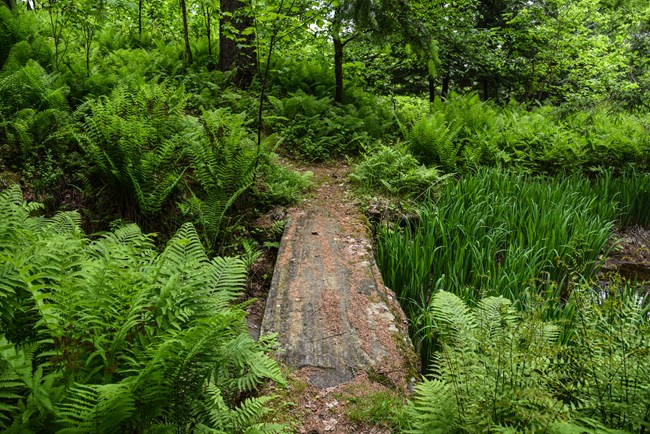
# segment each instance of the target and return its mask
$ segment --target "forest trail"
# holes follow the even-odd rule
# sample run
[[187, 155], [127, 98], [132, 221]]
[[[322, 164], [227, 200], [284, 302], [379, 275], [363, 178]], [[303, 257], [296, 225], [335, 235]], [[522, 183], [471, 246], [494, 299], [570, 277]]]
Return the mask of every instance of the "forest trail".
[[[384, 387], [404, 393], [417, 370], [416, 361], [408, 335], [406, 319], [392, 291], [384, 286], [372, 252], [372, 238], [369, 224], [348, 189], [349, 166], [338, 163], [334, 165], [298, 168], [302, 172], [308, 170], [314, 173], [315, 193], [288, 212], [288, 222], [282, 238], [261, 328], [261, 334], [277, 333], [280, 346], [279, 358], [295, 371], [294, 375], [305, 380], [313, 393], [304, 399], [315, 401], [302, 404], [313, 410], [306, 413], [302, 432], [361, 432], [345, 428], [346, 422], [336, 419], [337, 411], [326, 398], [348, 388], [353, 394]], [[363, 432], [383, 432], [373, 430]]]

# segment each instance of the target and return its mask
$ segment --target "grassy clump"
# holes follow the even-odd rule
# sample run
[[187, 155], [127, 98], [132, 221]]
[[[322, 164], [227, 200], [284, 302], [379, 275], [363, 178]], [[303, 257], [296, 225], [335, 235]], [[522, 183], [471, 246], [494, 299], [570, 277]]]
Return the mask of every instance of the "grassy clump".
[[[617, 212], [616, 203], [604, 203], [581, 193], [590, 184], [587, 179], [569, 178], [555, 180], [511, 174], [492, 170], [478, 173], [475, 177], [462, 179], [458, 184], [445, 187], [436, 205], [428, 204], [421, 208], [417, 222], [406, 228], [386, 226], [379, 229], [378, 261], [388, 285], [396, 290], [407, 306], [420, 306], [426, 303], [434, 289], [442, 288], [474, 300], [484, 295], [502, 295], [523, 302], [541, 287], [560, 286], [564, 288], [578, 280], [592, 276], [596, 270], [599, 256], [609, 239], [609, 230]], [[601, 214], [593, 212], [597, 206]]]

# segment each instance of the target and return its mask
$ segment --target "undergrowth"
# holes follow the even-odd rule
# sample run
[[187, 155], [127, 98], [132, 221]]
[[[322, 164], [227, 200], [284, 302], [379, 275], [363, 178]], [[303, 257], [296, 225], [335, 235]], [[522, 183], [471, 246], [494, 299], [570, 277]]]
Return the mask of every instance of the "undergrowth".
[[458, 172], [465, 173], [480, 166], [514, 167], [525, 172], [554, 174], [577, 170], [587, 173], [609, 168], [625, 167], [632, 164], [644, 171], [650, 164], [650, 135], [648, 131], [650, 120], [647, 116], [621, 112], [613, 114], [608, 106], [602, 106], [567, 114], [560, 108], [549, 106], [539, 106], [529, 109], [513, 101], [501, 108], [490, 102], [481, 101], [475, 93], [464, 96], [454, 95], [446, 101], [437, 100], [429, 109], [405, 103], [397, 109], [397, 116], [400, 121], [403, 137], [408, 141], [412, 153], [424, 164], [439, 166], [447, 172]]
[[439, 291], [431, 298], [423, 314], [428, 320], [422, 331], [430, 336], [437, 350], [430, 357], [430, 376], [416, 386], [416, 393], [406, 411], [410, 418], [410, 433], [546, 432], [551, 433], [572, 433], [595, 432], [601, 433], [646, 432], [650, 424], [650, 377], [648, 301], [641, 298], [634, 288], [626, 288], [624, 293], [611, 294], [605, 299], [588, 287], [579, 287], [572, 292], [569, 302], [576, 308], [579, 319], [571, 344], [563, 345], [560, 340], [562, 325], [544, 319], [544, 304], [535, 305], [523, 312], [515, 308], [509, 299], [502, 297], [484, 297], [472, 307], [453, 293]]
[[278, 365], [266, 355], [269, 345], [251, 340], [247, 330], [244, 306], [232, 304], [244, 289], [246, 270], [240, 259], [219, 257], [209, 260], [191, 223], [182, 226], [160, 254], [153, 248], [152, 238], [132, 223], [90, 240], [79, 228], [80, 216], [74, 212], [59, 213], [49, 218], [31, 216], [40, 206], [24, 202], [19, 188], [14, 186], [0, 192], [0, 325], [0, 428], [7, 432], [87, 432], [200, 431], [243, 432], [247, 430], [281, 431], [281, 425], [259, 424], [271, 397], [252, 397], [251, 393], [264, 381], [284, 382]]

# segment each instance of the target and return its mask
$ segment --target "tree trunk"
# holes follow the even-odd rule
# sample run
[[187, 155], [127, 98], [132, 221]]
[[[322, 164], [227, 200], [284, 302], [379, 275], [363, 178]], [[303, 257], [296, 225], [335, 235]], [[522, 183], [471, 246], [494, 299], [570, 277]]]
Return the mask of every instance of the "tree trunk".
[[447, 75], [445, 75], [443, 79], [441, 93], [441, 97], [446, 98], [449, 91], [450, 77], [448, 73]]
[[248, 33], [245, 37], [244, 44], [239, 46], [235, 38], [240, 38], [245, 29], [253, 27], [253, 18], [247, 9], [247, 4], [240, 0], [221, 0], [220, 38], [219, 65], [220, 70], [224, 71], [228, 71], [236, 68], [234, 79], [237, 84], [241, 87], [247, 87], [252, 83], [255, 73], [257, 62], [254, 44], [254, 32]]
[[93, 32], [91, 30], [87, 30], [87, 40], [85, 44], [85, 48], [86, 68], [86, 73], [88, 79], [90, 76], [90, 60], [91, 48]]
[[335, 102], [342, 103], [344, 98], [343, 71], [343, 44], [338, 34], [336, 33], [333, 38], [334, 44], [334, 60], [335, 82]]
[[433, 103], [435, 100], [435, 83], [433, 78], [429, 76], [428, 80], [429, 100], [430, 103]]
[[335, 84], [335, 102], [342, 103], [344, 97], [343, 74], [343, 43], [340, 37], [340, 30], [341, 20], [340, 16], [342, 8], [338, 7], [335, 10], [334, 23], [332, 27], [332, 35], [334, 47], [334, 62]]
[[142, 40], [142, 16], [143, 0], [139, 0], [138, 7], [138, 38], [141, 44]]
[[205, 8], [206, 22], [206, 29], [208, 45], [208, 53], [211, 60], [212, 58], [212, 44], [211, 31], [212, 33], [211, 26], [211, 13], [210, 9], [207, 7]]
[[193, 58], [190, 45], [189, 36], [187, 14], [186, 0], [180, 0], [181, 9], [182, 13], [183, 25], [183, 32], [185, 47], [186, 56], [188, 64], [191, 65], [193, 62]]
[[489, 99], [489, 81], [487, 77], [484, 77], [483, 80], [483, 100], [486, 101]]
[[13, 9], [13, 0], [4, 0], [5, 3], [8, 9], [11, 10]]

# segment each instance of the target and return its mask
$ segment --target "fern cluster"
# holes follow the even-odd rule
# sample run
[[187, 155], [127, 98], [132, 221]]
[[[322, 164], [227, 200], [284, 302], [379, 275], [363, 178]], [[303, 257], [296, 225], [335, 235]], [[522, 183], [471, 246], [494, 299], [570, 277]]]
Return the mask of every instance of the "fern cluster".
[[159, 211], [180, 179], [183, 171], [178, 167], [185, 154], [184, 146], [189, 136], [190, 126], [182, 115], [185, 95], [182, 89], [174, 91], [164, 86], [153, 85], [143, 86], [134, 94], [126, 86], [115, 89], [110, 96], [90, 101], [79, 108], [77, 115], [82, 118], [85, 133], [79, 137], [85, 152], [93, 163], [103, 182], [109, 186], [116, 202], [121, 203], [121, 214], [135, 220], [138, 215], [151, 216]]
[[60, 213], [51, 218], [30, 216], [37, 206], [24, 203], [18, 186], [0, 192], [0, 289], [2, 334], [0, 338], [0, 427], [8, 432], [186, 432], [212, 430], [220, 432], [244, 431], [257, 425], [268, 398], [242, 398], [268, 379], [283, 382], [279, 368], [265, 353], [265, 347], [248, 336], [243, 307], [231, 304], [243, 290], [246, 269], [239, 259], [227, 258], [208, 259], [194, 226], [186, 223], [159, 254], [154, 250], [152, 240], [135, 225], [128, 225], [91, 241], [80, 231], [78, 213]]
[[31, 59], [34, 48], [24, 40], [14, 46], [8, 54], [7, 61], [0, 72], [0, 172], [7, 170], [21, 175], [32, 183], [32, 186], [39, 196], [56, 195], [52, 190], [59, 187], [62, 178], [71, 177], [81, 164], [71, 133], [73, 123], [66, 98], [68, 90], [57, 75], [48, 73], [39, 63]]
[[426, 164], [439, 166], [447, 172], [465, 172], [478, 166], [513, 166], [523, 171], [538, 173], [554, 173], [577, 170], [591, 173], [598, 168], [618, 168], [633, 164], [644, 169], [649, 166], [650, 140], [647, 132], [648, 116], [622, 113], [610, 113], [608, 107], [600, 107], [568, 114], [557, 108], [542, 106], [529, 110], [513, 101], [502, 108], [497, 108], [493, 103], [481, 101], [475, 93], [465, 96], [453, 95], [447, 102], [437, 101], [429, 110], [410, 106], [402, 107], [396, 112], [403, 124], [403, 135], [410, 144], [413, 154]]
[[381, 138], [390, 131], [393, 122], [391, 113], [384, 104], [378, 104], [378, 100], [368, 101], [358, 107], [351, 104], [336, 107], [329, 96], [320, 98], [299, 91], [283, 99], [268, 96], [275, 112], [274, 125], [284, 139], [286, 149], [290, 152], [312, 161], [322, 161], [342, 155], [357, 155], [363, 147]]
[[434, 168], [428, 168], [420, 164], [408, 151], [397, 146], [382, 146], [377, 148], [372, 148], [365, 152], [364, 160], [357, 165], [351, 178], [359, 187], [362, 193], [380, 192], [385, 195], [411, 199], [427, 200], [435, 198], [445, 178]]
[[201, 124], [204, 132], [189, 149], [192, 160], [194, 182], [199, 186], [198, 194], [193, 196], [184, 207], [185, 212], [195, 214], [203, 232], [203, 238], [210, 248], [216, 247], [220, 241], [221, 231], [229, 210], [241, 195], [250, 189], [254, 181], [257, 168], [257, 150], [246, 128], [243, 115], [233, 115], [228, 109], [218, 109], [211, 111], [202, 111]]
[[525, 313], [517, 312], [509, 300], [502, 297], [490, 297], [480, 300], [474, 309], [455, 295], [442, 291], [432, 297], [422, 315], [425, 320], [423, 330], [435, 344], [436, 351], [431, 355], [431, 375], [416, 387], [416, 393], [407, 410], [410, 420], [410, 433], [546, 432], [550, 433], [607, 432], [645, 432], [650, 425], [650, 376], [648, 303], [631, 292], [623, 296], [612, 294], [604, 302], [588, 288], [573, 292], [572, 301], [578, 308], [580, 319], [574, 339], [566, 346], [559, 342], [561, 326], [542, 320], [543, 311], [535, 307]]

